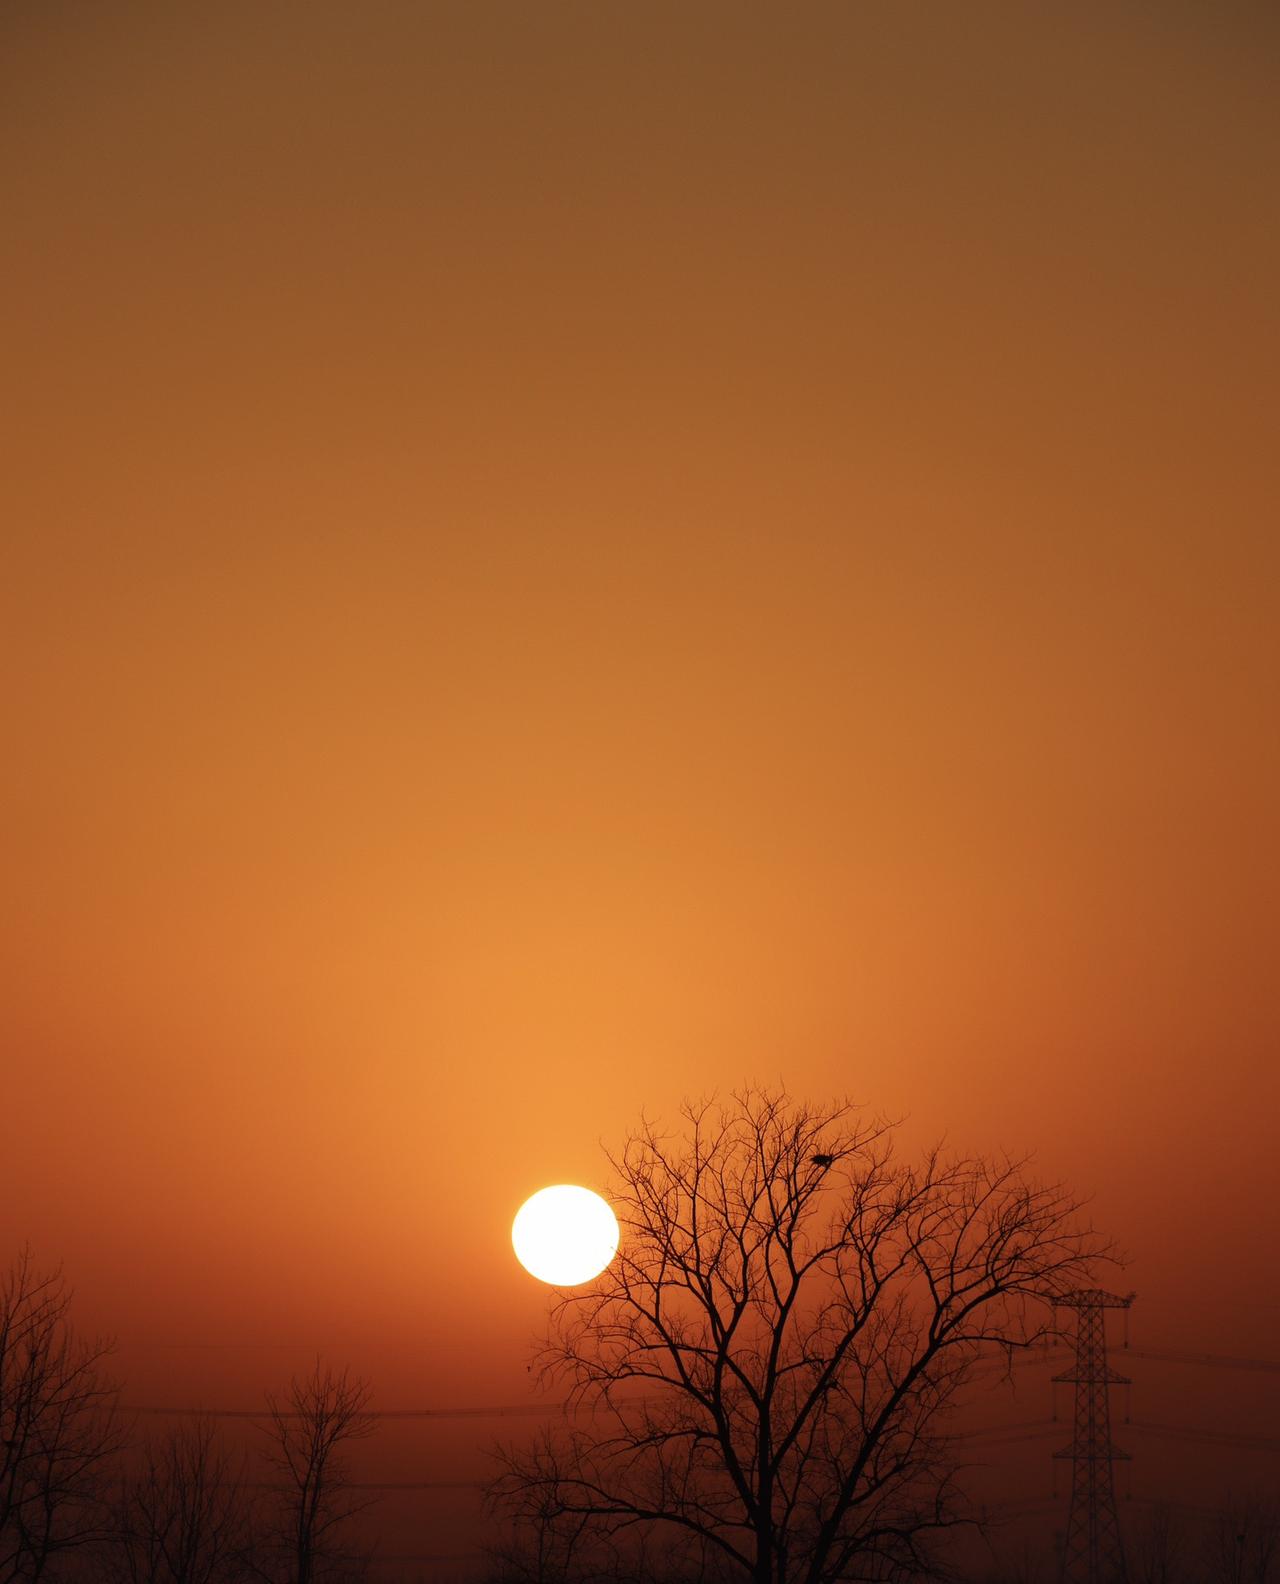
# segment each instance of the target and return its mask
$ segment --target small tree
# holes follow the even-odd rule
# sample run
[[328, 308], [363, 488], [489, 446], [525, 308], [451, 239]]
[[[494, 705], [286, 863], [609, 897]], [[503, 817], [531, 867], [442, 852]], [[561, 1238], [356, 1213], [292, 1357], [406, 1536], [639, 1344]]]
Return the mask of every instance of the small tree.
[[358, 1559], [347, 1543], [350, 1520], [373, 1503], [353, 1493], [344, 1454], [347, 1444], [372, 1434], [376, 1421], [368, 1411], [371, 1389], [363, 1379], [350, 1377], [345, 1369], [338, 1375], [318, 1361], [309, 1377], [293, 1379], [283, 1397], [267, 1396], [268, 1414], [263, 1426], [268, 1442], [267, 1457], [280, 1479], [275, 1530], [276, 1548], [285, 1566], [290, 1584], [318, 1584], [322, 1580], [351, 1574]]
[[250, 1541], [250, 1505], [243, 1475], [220, 1445], [211, 1420], [201, 1418], [180, 1427], [159, 1442], [145, 1445], [139, 1469], [121, 1482], [115, 1535], [109, 1551], [112, 1575], [124, 1584], [227, 1584], [248, 1576]]
[[1189, 1543], [1182, 1516], [1175, 1506], [1167, 1502], [1160, 1502], [1149, 1509], [1141, 1522], [1131, 1524], [1127, 1546], [1128, 1570], [1132, 1584], [1181, 1584], [1186, 1577]]
[[104, 1531], [106, 1486], [111, 1460], [122, 1444], [115, 1408], [115, 1387], [102, 1373], [107, 1346], [77, 1341], [67, 1321], [71, 1297], [59, 1273], [37, 1272], [25, 1250], [9, 1269], [0, 1286], [0, 1581], [35, 1581], [47, 1576], [56, 1557], [99, 1541]]
[[1271, 1584], [1280, 1573], [1280, 1503], [1273, 1497], [1256, 1490], [1230, 1499], [1227, 1510], [1216, 1518], [1209, 1531], [1206, 1556], [1208, 1577], [1218, 1584]]
[[1078, 1203], [1061, 1189], [1027, 1181], [1021, 1161], [951, 1158], [935, 1148], [914, 1166], [895, 1159], [891, 1124], [864, 1121], [852, 1107], [795, 1105], [782, 1093], [750, 1090], [726, 1105], [686, 1104], [683, 1134], [670, 1138], [646, 1122], [611, 1160], [623, 1239], [618, 1257], [597, 1282], [558, 1299], [540, 1358], [541, 1379], [568, 1388], [571, 1408], [593, 1416], [530, 1447], [504, 1449], [491, 1500], [520, 1530], [584, 1524], [615, 1553], [577, 1571], [616, 1572], [616, 1548], [631, 1536], [667, 1536], [669, 1569], [737, 1576], [761, 1584], [829, 1584], [845, 1578], [904, 1579], [934, 1566], [933, 1537], [964, 1519], [947, 1438], [948, 1413], [985, 1353], [1032, 1345], [1054, 1325], [1044, 1297], [1082, 1284], [1103, 1246], [1077, 1223]]

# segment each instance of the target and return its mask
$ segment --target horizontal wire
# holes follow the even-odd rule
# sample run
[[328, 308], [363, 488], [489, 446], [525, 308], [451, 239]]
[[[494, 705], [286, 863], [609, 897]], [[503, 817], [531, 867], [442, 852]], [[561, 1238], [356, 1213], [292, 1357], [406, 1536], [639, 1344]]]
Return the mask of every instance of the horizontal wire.
[[1280, 1372], [1280, 1360], [1252, 1358], [1240, 1356], [1211, 1354], [1168, 1349], [1132, 1347], [1110, 1349], [1110, 1353], [1153, 1360], [1228, 1369]]
[[[558, 1402], [546, 1405], [501, 1405], [472, 1407], [364, 1410], [360, 1417], [377, 1420], [415, 1419], [478, 1419], [508, 1417], [546, 1417], [558, 1413], [596, 1411], [585, 1406]], [[266, 1422], [274, 1419], [297, 1420], [311, 1418], [306, 1414], [292, 1411], [275, 1414], [269, 1409], [218, 1409], [141, 1404], [129, 1404], [120, 1406], [120, 1413], [142, 1416], [185, 1417], [201, 1419], [231, 1419]]]
[[1002, 1446], [1036, 1440], [1042, 1440], [1062, 1434], [1063, 1426], [1051, 1423], [1035, 1430], [1029, 1430], [1003, 1437], [991, 1437], [980, 1444], [979, 1450], [989, 1446]]
[[365, 1559], [371, 1566], [411, 1563], [437, 1563], [441, 1562], [487, 1564], [487, 1559], [481, 1551], [476, 1553], [440, 1553], [374, 1554]]
[[1171, 1425], [1139, 1420], [1127, 1420], [1120, 1429], [1122, 1433], [1128, 1430], [1174, 1438], [1193, 1439], [1209, 1444], [1230, 1445], [1245, 1449], [1280, 1453], [1280, 1438], [1209, 1429], [1199, 1427]]
[[[343, 1480], [340, 1487], [344, 1491], [396, 1491], [400, 1490], [481, 1491], [487, 1488], [485, 1481], [413, 1480], [365, 1481]], [[297, 1487], [269, 1481], [222, 1481], [213, 1482], [221, 1488], [267, 1492], [279, 1495], [296, 1495]]]

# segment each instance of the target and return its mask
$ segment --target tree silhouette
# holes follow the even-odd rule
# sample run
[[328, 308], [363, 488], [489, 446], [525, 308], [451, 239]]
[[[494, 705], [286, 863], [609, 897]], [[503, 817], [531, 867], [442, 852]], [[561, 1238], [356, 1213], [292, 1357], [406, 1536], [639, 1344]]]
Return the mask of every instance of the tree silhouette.
[[632, 1539], [665, 1536], [669, 1569], [751, 1579], [754, 1584], [824, 1584], [846, 1578], [901, 1580], [934, 1567], [938, 1536], [965, 1519], [948, 1438], [949, 1412], [987, 1355], [1033, 1344], [1053, 1331], [1045, 1295], [1080, 1285], [1105, 1248], [1078, 1220], [1079, 1204], [1062, 1189], [1029, 1181], [1023, 1161], [954, 1158], [935, 1148], [914, 1165], [895, 1158], [893, 1124], [866, 1121], [855, 1107], [798, 1105], [781, 1092], [748, 1089], [726, 1105], [686, 1104], [678, 1137], [645, 1122], [611, 1161], [623, 1238], [618, 1258], [595, 1283], [559, 1297], [539, 1359], [541, 1379], [567, 1389], [576, 1421], [524, 1448], [504, 1448], [490, 1495], [495, 1511], [531, 1537], [558, 1523], [577, 1536], [586, 1522], [597, 1546], [589, 1562], [578, 1538], [576, 1572], [617, 1573]]
[[373, 1503], [352, 1493], [344, 1452], [346, 1444], [372, 1434], [376, 1421], [367, 1410], [372, 1390], [363, 1379], [336, 1372], [318, 1362], [307, 1378], [295, 1377], [282, 1397], [268, 1396], [268, 1415], [262, 1427], [267, 1437], [267, 1459], [279, 1477], [274, 1549], [286, 1568], [289, 1584], [319, 1584], [320, 1580], [351, 1575], [358, 1560], [345, 1541], [348, 1521]]
[[144, 1448], [140, 1468], [121, 1482], [116, 1531], [108, 1551], [108, 1571], [123, 1584], [227, 1584], [250, 1576], [250, 1501], [243, 1475], [220, 1446], [211, 1420], [199, 1418]]
[[1132, 1584], [1181, 1584], [1187, 1575], [1190, 1547], [1183, 1514], [1170, 1502], [1159, 1502], [1146, 1511], [1140, 1521], [1129, 1521], [1127, 1538], [1127, 1570]]
[[108, 1347], [76, 1340], [67, 1319], [71, 1298], [59, 1272], [41, 1273], [34, 1269], [27, 1250], [10, 1267], [0, 1287], [0, 1581], [36, 1581], [45, 1576], [56, 1556], [97, 1543], [104, 1533], [106, 1484], [111, 1460], [123, 1442], [115, 1410], [115, 1386], [101, 1373]]
[[1231, 1498], [1226, 1511], [1218, 1516], [1208, 1534], [1206, 1575], [1217, 1584], [1270, 1584], [1280, 1573], [1280, 1500], [1260, 1490], [1254, 1490]]

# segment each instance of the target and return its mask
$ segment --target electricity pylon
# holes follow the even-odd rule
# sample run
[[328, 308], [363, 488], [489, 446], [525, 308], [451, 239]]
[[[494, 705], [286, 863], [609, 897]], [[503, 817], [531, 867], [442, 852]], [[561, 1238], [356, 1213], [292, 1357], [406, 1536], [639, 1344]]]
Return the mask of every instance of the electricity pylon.
[[1109, 1386], [1129, 1381], [1107, 1364], [1105, 1319], [1108, 1308], [1128, 1309], [1135, 1295], [1122, 1297], [1097, 1289], [1071, 1291], [1054, 1299], [1058, 1305], [1076, 1310], [1077, 1320], [1075, 1367], [1053, 1378], [1075, 1384], [1074, 1429], [1072, 1444], [1053, 1455], [1073, 1462], [1071, 1499], [1061, 1567], [1061, 1584], [1126, 1584], [1126, 1567], [1115, 1502], [1112, 1462], [1130, 1455], [1116, 1447], [1110, 1438]]

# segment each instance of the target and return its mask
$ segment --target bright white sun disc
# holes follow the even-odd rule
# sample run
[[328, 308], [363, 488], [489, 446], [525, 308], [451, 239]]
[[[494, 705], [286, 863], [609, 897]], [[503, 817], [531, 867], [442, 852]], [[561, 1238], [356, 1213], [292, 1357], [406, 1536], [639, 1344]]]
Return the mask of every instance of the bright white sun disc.
[[604, 1270], [618, 1249], [619, 1227], [612, 1209], [600, 1195], [577, 1185], [562, 1184], [544, 1188], [530, 1197], [520, 1208], [512, 1225], [512, 1244], [519, 1262], [534, 1276], [554, 1286], [571, 1286], [590, 1280]]

